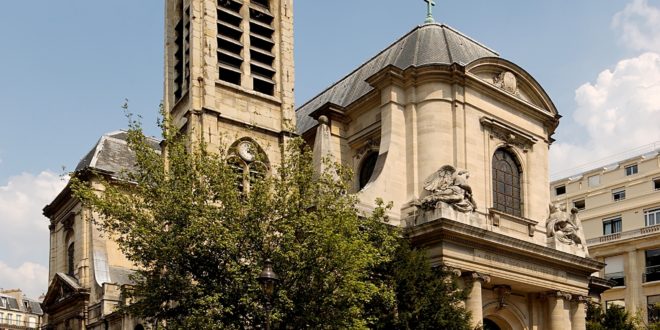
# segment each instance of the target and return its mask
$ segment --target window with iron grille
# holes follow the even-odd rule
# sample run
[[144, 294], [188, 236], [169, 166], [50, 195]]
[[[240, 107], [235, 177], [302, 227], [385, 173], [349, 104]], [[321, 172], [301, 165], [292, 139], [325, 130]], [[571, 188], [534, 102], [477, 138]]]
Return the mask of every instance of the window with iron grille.
[[521, 194], [521, 182], [522, 170], [520, 164], [515, 156], [509, 151], [505, 149], [499, 149], [493, 154], [492, 167], [493, 195], [493, 207], [497, 210], [516, 216], [521, 217], [523, 208]]

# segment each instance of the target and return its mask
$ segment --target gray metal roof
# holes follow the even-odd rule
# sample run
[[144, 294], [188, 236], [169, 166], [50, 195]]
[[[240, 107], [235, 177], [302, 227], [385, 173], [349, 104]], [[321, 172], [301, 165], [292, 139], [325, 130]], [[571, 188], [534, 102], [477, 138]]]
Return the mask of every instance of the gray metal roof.
[[355, 70], [297, 109], [297, 133], [303, 133], [315, 126], [317, 122], [308, 115], [327, 103], [330, 103], [344, 107], [354, 102], [369, 92], [373, 89], [365, 80], [390, 64], [402, 69], [434, 64], [444, 64], [449, 65], [455, 63], [465, 65], [480, 58], [489, 57], [499, 57], [499, 54], [447, 25], [432, 23], [418, 26]]
[[[135, 154], [128, 146], [127, 141], [128, 133], [124, 131], [117, 131], [103, 135], [97, 143], [77, 165], [75, 171], [78, 171], [89, 168], [103, 171], [111, 173], [119, 173], [122, 171], [129, 171], [135, 168]], [[149, 142], [155, 150], [160, 150], [159, 143], [156, 139], [150, 138]]]

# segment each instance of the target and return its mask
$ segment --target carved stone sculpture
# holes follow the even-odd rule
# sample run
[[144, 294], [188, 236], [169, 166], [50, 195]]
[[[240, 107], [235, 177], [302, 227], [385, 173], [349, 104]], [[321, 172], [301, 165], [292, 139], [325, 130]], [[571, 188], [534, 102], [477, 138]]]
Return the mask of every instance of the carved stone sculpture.
[[458, 169], [450, 165], [445, 165], [429, 177], [424, 184], [424, 189], [431, 194], [420, 199], [415, 203], [418, 207], [427, 210], [439, 208], [441, 202], [449, 204], [458, 211], [463, 212], [470, 212], [476, 209], [476, 204], [472, 196], [472, 190], [468, 183], [469, 174], [468, 170]]
[[566, 210], [564, 205], [558, 205], [550, 204], [550, 214], [546, 223], [547, 235], [549, 237], [553, 237], [560, 242], [569, 245], [574, 245], [582, 248], [586, 253], [586, 242], [581, 224], [577, 216], [578, 211], [576, 208], [572, 208], [570, 214]]

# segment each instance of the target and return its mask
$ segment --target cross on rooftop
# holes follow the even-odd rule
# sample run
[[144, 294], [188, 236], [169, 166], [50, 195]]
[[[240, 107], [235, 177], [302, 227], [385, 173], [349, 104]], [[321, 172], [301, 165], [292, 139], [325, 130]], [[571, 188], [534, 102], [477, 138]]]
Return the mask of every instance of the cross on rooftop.
[[425, 21], [425, 23], [433, 23], [434, 21], [433, 15], [432, 12], [432, 7], [435, 6], [435, 1], [433, 0], [424, 0], [427, 4], [427, 15]]

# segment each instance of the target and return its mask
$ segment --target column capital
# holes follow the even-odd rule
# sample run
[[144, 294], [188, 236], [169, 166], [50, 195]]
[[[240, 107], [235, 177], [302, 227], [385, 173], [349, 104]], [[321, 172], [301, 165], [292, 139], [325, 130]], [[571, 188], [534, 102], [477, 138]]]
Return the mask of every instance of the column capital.
[[544, 293], [543, 294], [542, 292], [541, 297], [552, 298], [560, 299], [564, 300], [569, 301], [571, 300], [573, 296], [569, 293], [561, 291], [549, 291]]
[[476, 272], [463, 272], [463, 278], [468, 281], [473, 282], [478, 281], [482, 283], [482, 284], [486, 283], [490, 283], [491, 280], [490, 276], [486, 275]]
[[461, 270], [457, 268], [449, 266], [444, 265], [440, 268], [445, 272], [452, 273], [456, 276], [459, 277], [463, 274]]
[[589, 301], [590, 301], [590, 297], [582, 295], [573, 294], [572, 297], [571, 301], [573, 301], [579, 303], [585, 303]]

